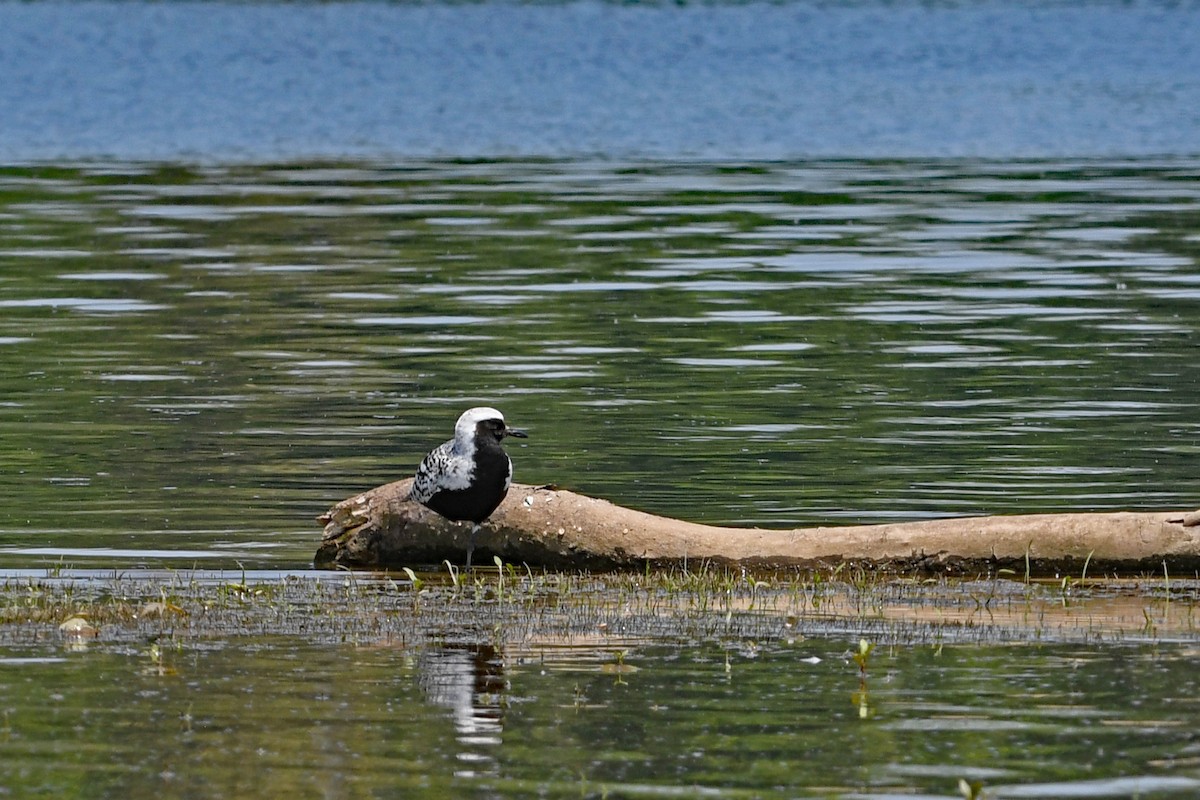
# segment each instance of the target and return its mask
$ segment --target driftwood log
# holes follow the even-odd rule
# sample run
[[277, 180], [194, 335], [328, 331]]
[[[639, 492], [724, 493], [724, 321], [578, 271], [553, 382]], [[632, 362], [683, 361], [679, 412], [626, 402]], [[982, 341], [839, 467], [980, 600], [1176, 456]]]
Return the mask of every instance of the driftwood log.
[[[715, 527], [655, 516], [568, 491], [514, 484], [504, 502], [479, 532], [474, 563], [488, 566], [496, 555], [506, 562], [565, 569], [613, 569], [709, 562], [755, 567], [813, 566], [851, 562], [865, 567], [958, 573], [988, 573], [1004, 567], [1038, 574], [1077, 573], [1086, 562], [1091, 575], [1148, 573], [1187, 576], [1200, 571], [1200, 512], [1133, 512], [1047, 514], [958, 518], [887, 524], [774, 530]], [[463, 562], [470, 524], [452, 523], [408, 499], [411, 478], [381, 486], [338, 503], [320, 519], [325, 531], [315, 559], [316, 565], [384, 569]]]

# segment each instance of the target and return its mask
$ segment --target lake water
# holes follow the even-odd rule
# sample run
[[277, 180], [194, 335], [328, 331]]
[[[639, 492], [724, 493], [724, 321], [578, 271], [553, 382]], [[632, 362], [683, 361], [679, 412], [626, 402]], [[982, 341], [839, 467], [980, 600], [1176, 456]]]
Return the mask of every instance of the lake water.
[[[983, 781], [994, 798], [1193, 797], [1200, 787], [1194, 767], [1171, 767], [1171, 762], [1195, 763], [1195, 703], [1172, 704], [1163, 697], [1197, 696], [1194, 652], [1169, 647], [1153, 652], [1115, 650], [1102, 654], [1070, 647], [901, 649], [877, 656], [878, 680], [859, 703], [857, 670], [836, 642], [762, 646], [752, 653], [713, 646], [638, 649], [623, 657], [629, 672], [614, 672], [615, 656], [550, 650], [532, 658], [504, 657], [491, 648], [449, 649], [412, 654], [396, 647], [316, 646], [259, 638], [168, 656], [165, 668], [142, 653], [96, 652], [18, 661], [0, 655], [0, 674], [37, 681], [19, 697], [7, 696], [4, 778], [20, 771], [22, 796], [187, 797], [693, 797], [954, 798], [959, 778]], [[136, 716], [125, 711], [132, 696], [140, 698]], [[95, 764], [97, 751], [112, 759], [104, 769]]]
[[[862, 798], [955, 797], [959, 779], [984, 782], [991, 797], [1193, 797], [1200, 786], [1194, 734], [1197, 583], [1166, 575], [1137, 587], [1121, 609], [1079, 605], [1091, 590], [953, 585], [906, 624], [883, 621], [907, 606], [891, 589], [829, 612], [818, 590], [733, 577], [744, 611], [721, 604], [722, 593], [630, 592], [605, 583], [520, 602], [518, 616], [497, 618], [496, 576], [475, 577], [465, 600], [387, 582], [377, 596], [337, 574], [307, 570], [320, 531], [312, 518], [341, 497], [407, 474], [468, 404], [495, 403], [532, 436], [512, 449], [519, 481], [558, 483], [637, 508], [716, 523], [777, 526], [1050, 510], [1197, 506], [1198, 161], [1176, 158], [1096, 161], [826, 161], [704, 164], [603, 161], [358, 162], [191, 166], [119, 162], [17, 165], [0, 169], [0, 570], [0, 791], [23, 797], [707, 796]], [[850, 653], [864, 635], [876, 646], [864, 691]], [[58, 632], [78, 612], [99, 627], [91, 643]], [[231, 568], [184, 598], [195, 565]], [[744, 613], [747, 598], [771, 591], [777, 605]], [[555, 601], [568, 610], [566, 623], [538, 625]], [[1059, 603], [1071, 617], [1063, 627], [1045, 617]], [[238, 565], [284, 571], [241, 576]], [[296, 585], [328, 585], [315, 600]]]
[[[958, 797], [958, 779], [984, 782], [988, 797], [1188, 797], [1200, 794], [1195, 680], [1197, 582], [1166, 574], [1123, 584], [987, 582], [904, 583], [843, 570], [821, 575], [544, 576], [511, 567], [468, 575], [460, 586], [313, 571], [318, 515], [344, 496], [409, 474], [466, 405], [495, 404], [532, 436], [511, 446], [518, 481], [557, 484], [640, 509], [709, 523], [779, 527], [1040, 511], [1193, 508], [1200, 504], [1197, 341], [1200, 337], [1200, 7], [1193, 3], [516, 4], [100, 2], [0, 2], [0, 797]], [[862, 637], [876, 646], [864, 675], [852, 659]], [[58, 628], [80, 614], [87, 636]]]
[[648, 511], [714, 523], [775, 527], [988, 513], [1194, 507], [1200, 495], [1196, 346], [1200, 326], [1196, 220], [1200, 163], [1178, 159], [1117, 162], [817, 162], [720, 166], [607, 162], [364, 163], [189, 167], [117, 163], [0, 169], [5, 237], [0, 253], [0, 496], [0, 560], [9, 565], [48, 563], [292, 566], [308, 563], [319, 531], [312, 518], [344, 496], [409, 474], [467, 405], [494, 404], [532, 435], [512, 449], [518, 481], [553, 483]]
[[248, 161], [322, 157], [570, 157], [761, 159], [832, 157], [1116, 157], [1200, 153], [1200, 54], [1195, 45], [1200, 9], [1196, 2], [987, 0], [957, 3], [904, 1], [696, 3], [117, 2], [0, 2], [0, 160], [90, 158]]
[[[959, 780], [981, 782], [990, 798], [1184, 798], [1200, 791], [1196, 732], [1196, 581], [1067, 592], [1006, 581], [848, 587], [816, 578], [758, 581], [726, 574], [613, 577], [529, 575], [507, 571], [421, 588], [329, 573], [27, 574], [0, 584], [0, 790], [21, 797], [723, 797], [801, 797], [875, 800], [958, 797]], [[71, 611], [85, 614], [100, 631], [96, 637], [59, 634], [56, 622]], [[858, 666], [859, 635], [875, 647]]]

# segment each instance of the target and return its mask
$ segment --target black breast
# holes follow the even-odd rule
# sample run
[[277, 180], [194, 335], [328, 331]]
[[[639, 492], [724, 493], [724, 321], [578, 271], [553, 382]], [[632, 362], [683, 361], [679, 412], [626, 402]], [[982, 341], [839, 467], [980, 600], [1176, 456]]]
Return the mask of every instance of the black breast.
[[468, 488], [457, 490], [438, 490], [423, 504], [450, 520], [466, 520], [479, 524], [489, 517], [504, 499], [511, 474], [511, 461], [496, 441], [478, 443], [474, 456], [475, 466], [472, 480]]

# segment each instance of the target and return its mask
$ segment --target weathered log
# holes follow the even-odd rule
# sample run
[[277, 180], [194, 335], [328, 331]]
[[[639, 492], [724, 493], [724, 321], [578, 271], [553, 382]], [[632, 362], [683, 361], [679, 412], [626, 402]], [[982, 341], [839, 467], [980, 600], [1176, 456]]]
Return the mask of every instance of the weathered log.
[[[1164, 565], [1175, 575], [1200, 570], [1200, 512], [1131, 512], [1047, 514], [958, 518], [901, 523], [774, 530], [715, 527], [656, 516], [567, 491], [517, 484], [479, 533], [475, 562], [486, 565], [497, 555], [507, 562], [554, 568], [602, 569], [693, 564], [705, 561], [754, 567], [812, 566], [850, 561], [863, 566], [955, 572], [985, 572], [1007, 567], [1024, 571], [1026, 563], [1038, 574], [1077, 569], [1086, 562], [1093, 574], [1163, 573]], [[381, 486], [336, 504], [321, 520], [326, 528], [315, 560], [318, 566], [393, 568], [463, 562], [470, 524], [452, 523], [408, 499], [410, 479]]]

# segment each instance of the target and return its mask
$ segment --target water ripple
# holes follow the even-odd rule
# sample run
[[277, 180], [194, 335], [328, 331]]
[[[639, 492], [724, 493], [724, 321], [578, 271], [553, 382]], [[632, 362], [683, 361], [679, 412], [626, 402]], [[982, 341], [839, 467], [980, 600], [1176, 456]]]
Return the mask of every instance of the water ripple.
[[[0, 256], [0, 412], [5, 490], [28, 507], [55, 509], [34, 532], [16, 510], [0, 532], [0, 546], [162, 551], [212, 548], [226, 540], [281, 543], [245, 552], [262, 562], [308, 563], [315, 515], [340, 497], [408, 474], [467, 404], [493, 404], [534, 430], [517, 457], [517, 481], [563, 484], [645, 510], [709, 522], [777, 526], [1027, 511], [1196, 505], [1200, 484], [1194, 469], [1197, 299], [1192, 160], [1131, 162], [830, 162], [730, 164], [628, 162], [447, 162], [175, 167], [120, 163], [0, 170], [0, 185], [24, 198], [2, 209], [14, 237]], [[6, 560], [52, 560], [54, 556], [9, 551]]]

